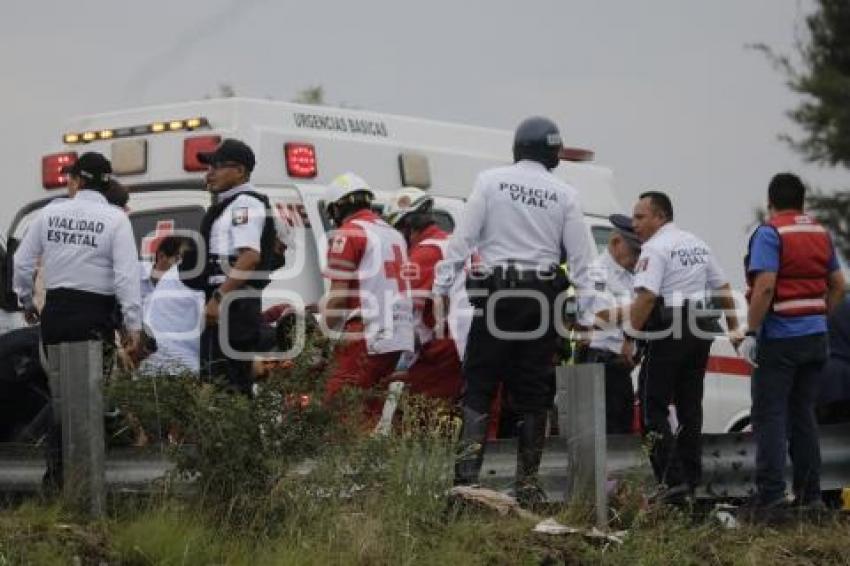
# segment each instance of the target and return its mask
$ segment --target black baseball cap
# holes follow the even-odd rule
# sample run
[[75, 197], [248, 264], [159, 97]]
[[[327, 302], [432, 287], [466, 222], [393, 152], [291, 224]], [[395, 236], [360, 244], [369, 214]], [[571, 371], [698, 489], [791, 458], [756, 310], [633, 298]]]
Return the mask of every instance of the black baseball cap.
[[214, 151], [210, 152], [197, 152], [197, 158], [199, 162], [208, 165], [227, 162], [233, 162], [245, 166], [248, 171], [253, 171], [256, 163], [254, 153], [248, 145], [241, 141], [236, 139], [229, 138], [222, 141]]
[[622, 214], [612, 214], [608, 217], [615, 230], [619, 233], [632, 245], [639, 248], [641, 246], [641, 242], [633, 227], [632, 220], [630, 217]]
[[79, 176], [96, 183], [104, 184], [108, 182], [112, 171], [111, 162], [101, 154], [96, 152], [88, 152], [81, 155], [73, 164], [65, 166], [61, 170], [61, 174], [71, 174]]

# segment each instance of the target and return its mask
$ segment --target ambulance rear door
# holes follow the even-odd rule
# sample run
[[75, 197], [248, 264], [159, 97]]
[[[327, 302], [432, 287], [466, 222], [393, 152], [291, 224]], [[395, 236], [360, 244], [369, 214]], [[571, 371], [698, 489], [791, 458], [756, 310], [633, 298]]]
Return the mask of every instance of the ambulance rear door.
[[[285, 266], [272, 274], [270, 285], [263, 291], [263, 304], [264, 308], [283, 303], [291, 305], [298, 310], [317, 305], [324, 292], [322, 281], [321, 266], [324, 256], [316, 242], [323, 241], [320, 218], [315, 214], [308, 214], [309, 203], [314, 201], [305, 199], [303, 194], [313, 194], [320, 187], [310, 186], [304, 191], [293, 185], [266, 185], [256, 186], [257, 191], [268, 196], [274, 213], [290, 227], [294, 245], [287, 248]], [[317, 211], [315, 202], [312, 207]]]
[[309, 224], [306, 231], [312, 235], [313, 249], [316, 255], [311, 267], [317, 270], [317, 275], [320, 281], [320, 296], [329, 289], [330, 281], [321, 275], [326, 271], [327, 260], [328, 234], [332, 228], [329, 220], [323, 210], [327, 191], [327, 187], [316, 185], [302, 185], [297, 188], [303, 203], [304, 213]]

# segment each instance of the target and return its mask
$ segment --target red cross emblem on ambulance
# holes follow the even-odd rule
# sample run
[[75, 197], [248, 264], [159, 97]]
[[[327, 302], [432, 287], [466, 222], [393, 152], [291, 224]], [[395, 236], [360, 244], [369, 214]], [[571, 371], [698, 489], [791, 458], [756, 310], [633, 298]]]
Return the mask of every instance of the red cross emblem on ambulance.
[[157, 221], [154, 232], [144, 237], [141, 242], [141, 258], [153, 260], [156, 249], [163, 238], [174, 232], [174, 219], [166, 219]]

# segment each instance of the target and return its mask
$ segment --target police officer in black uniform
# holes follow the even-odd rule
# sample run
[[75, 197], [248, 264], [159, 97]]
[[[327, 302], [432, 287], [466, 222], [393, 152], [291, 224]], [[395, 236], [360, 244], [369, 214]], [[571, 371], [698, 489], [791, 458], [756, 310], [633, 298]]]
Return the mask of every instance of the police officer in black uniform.
[[[33, 298], [34, 275], [40, 258], [46, 290], [46, 298], [41, 314], [41, 338], [44, 345], [100, 339], [103, 343], [104, 375], [108, 376], [114, 364], [116, 330], [123, 329], [124, 349], [133, 358], [139, 349], [141, 325], [140, 289], [137, 262], [138, 255], [130, 222], [124, 211], [110, 204], [104, 194], [108, 187], [112, 170], [110, 162], [101, 154], [90, 152], [82, 155], [75, 163], [64, 170], [69, 179], [69, 199], [57, 199], [46, 206], [33, 221], [14, 257], [14, 286], [28, 320], [34, 322], [37, 318]], [[59, 431], [54, 427], [51, 442], [52, 452], [48, 460], [47, 483], [57, 485], [61, 480], [61, 452]]]
[[554, 399], [554, 358], [556, 343], [553, 322], [555, 297], [568, 287], [558, 268], [565, 250], [573, 279], [580, 292], [587, 289], [587, 267], [594, 253], [576, 190], [550, 173], [558, 164], [562, 142], [557, 126], [549, 119], [534, 116], [520, 123], [514, 138], [514, 165], [483, 171], [477, 179], [460, 225], [450, 240], [445, 258], [438, 266], [433, 290], [444, 305], [452, 285], [473, 250], [480, 255], [482, 275], [470, 277], [472, 302], [486, 313], [474, 319], [468, 338], [463, 370], [464, 379], [462, 449], [455, 467], [455, 484], [477, 484], [491, 405], [499, 383], [503, 383], [511, 403], [520, 416], [516, 496], [524, 503], [534, 503], [541, 495], [537, 477], [544, 441], [548, 411]]

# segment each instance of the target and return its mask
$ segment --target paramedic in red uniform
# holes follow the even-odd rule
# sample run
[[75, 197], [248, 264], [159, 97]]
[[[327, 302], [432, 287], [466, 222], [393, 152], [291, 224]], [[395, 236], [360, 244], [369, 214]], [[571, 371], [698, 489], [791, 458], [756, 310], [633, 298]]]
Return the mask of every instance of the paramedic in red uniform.
[[819, 374], [827, 359], [826, 315], [842, 302], [845, 284], [831, 239], [826, 229], [803, 211], [805, 187], [797, 176], [785, 173], [774, 176], [768, 188], [769, 221], [755, 231], [750, 241], [746, 267], [750, 293], [746, 336], [735, 337], [741, 353], [755, 368], [751, 381], [753, 434], [756, 442], [756, 494], [750, 505], [754, 509], [767, 509], [785, 506], [784, 472], [786, 453], [789, 449], [793, 465], [793, 490], [797, 505], [816, 508], [822, 506], [820, 486], [820, 453], [814, 409], [818, 393]]
[[[326, 275], [331, 279], [330, 291], [323, 301], [323, 321], [332, 338], [340, 338], [334, 353], [334, 367], [327, 383], [326, 393], [329, 400], [347, 386], [367, 390], [382, 386], [395, 369], [401, 353], [413, 350], [412, 306], [408, 285], [402, 273], [407, 259], [406, 244], [402, 236], [370, 209], [374, 194], [363, 179], [350, 172], [335, 178], [329, 187], [327, 213], [337, 229], [332, 232], [328, 246]], [[376, 400], [368, 404], [369, 413], [376, 415], [383, 404]]]
[[[414, 303], [414, 325], [417, 350], [409, 363], [409, 367], [400, 367], [401, 379], [406, 382], [412, 393], [454, 401], [459, 397], [462, 385], [461, 364], [462, 351], [457, 344], [465, 342], [465, 332], [456, 339], [457, 327], [449, 330], [435, 328], [436, 324], [431, 290], [433, 285], [436, 264], [443, 259], [449, 234], [438, 226], [432, 213], [433, 199], [423, 194], [407, 206], [398, 210], [387, 219], [405, 238], [409, 245], [409, 265], [407, 270]], [[452, 301], [453, 309], [458, 301]]]

